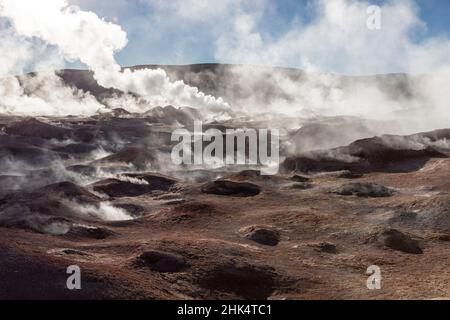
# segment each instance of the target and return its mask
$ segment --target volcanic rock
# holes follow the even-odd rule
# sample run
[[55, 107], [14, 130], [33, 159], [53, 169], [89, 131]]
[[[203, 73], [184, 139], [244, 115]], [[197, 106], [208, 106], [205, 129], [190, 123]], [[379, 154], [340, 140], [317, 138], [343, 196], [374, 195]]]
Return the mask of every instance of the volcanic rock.
[[70, 229], [71, 221], [62, 217], [58, 217], [31, 212], [27, 207], [19, 205], [14, 205], [1, 210], [3, 211], [0, 217], [0, 226], [8, 228], [14, 228], [34, 231], [39, 233], [55, 235], [65, 235]]
[[186, 268], [187, 264], [185, 260], [182, 256], [175, 254], [161, 251], [153, 250], [149, 250], [151, 251], [146, 251], [139, 255], [136, 262], [140, 265], [144, 265], [148, 267], [152, 270], [157, 272], [168, 273], [172, 273], [179, 272]]
[[437, 236], [438, 240], [448, 242], [450, 242], [450, 234], [441, 234]]
[[303, 183], [311, 181], [311, 179], [310, 178], [298, 175], [293, 175], [293, 176], [289, 178], [291, 180], [295, 182], [299, 182]]
[[33, 118], [30, 118], [14, 123], [6, 128], [5, 131], [7, 134], [24, 136], [29, 137], [39, 137], [45, 139], [55, 139], [60, 140], [67, 139], [71, 138], [72, 134], [71, 130], [59, 127], [42, 122], [37, 120]]
[[102, 240], [110, 237], [116, 234], [107, 228], [78, 224], [73, 224], [65, 235], [65, 236], [69, 238], [82, 239], [91, 239]]
[[240, 232], [243, 236], [249, 240], [256, 242], [263, 245], [272, 246], [276, 246], [280, 240], [280, 236], [279, 232], [268, 227], [252, 226], [241, 228]]
[[318, 244], [317, 243], [316, 247], [318, 251], [331, 254], [337, 254], [338, 252], [336, 245], [327, 242], [323, 242]]
[[143, 195], [154, 191], [145, 184], [136, 184], [132, 182], [126, 181], [110, 178], [97, 182], [92, 185], [93, 190], [107, 195], [110, 197], [134, 197]]
[[[340, 147], [332, 149], [313, 151], [286, 158], [283, 164], [284, 169], [289, 171], [312, 172], [335, 171], [347, 170], [355, 173], [378, 172], [408, 172], [415, 171], [421, 168], [432, 158], [443, 158], [447, 157], [446, 153], [430, 143], [428, 136], [434, 133], [423, 133], [423, 134], [408, 136], [400, 136], [388, 135], [377, 137], [358, 140], [345, 147]], [[422, 145], [421, 149], [415, 146]]]
[[72, 219], [89, 219], [91, 217], [85, 213], [84, 208], [97, 208], [101, 202], [99, 198], [85, 189], [70, 182], [62, 182], [60, 183], [52, 184], [36, 190], [28, 191], [20, 190], [9, 194], [0, 200], [0, 225], [8, 227], [24, 229], [30, 229], [39, 232], [51, 234], [64, 234], [68, 232], [70, 228]]
[[178, 123], [184, 125], [188, 125], [192, 124], [197, 119], [201, 119], [201, 114], [195, 109], [187, 107], [177, 108], [173, 106], [169, 105], [164, 107], [156, 107], [145, 113], [145, 116], [156, 122], [168, 124], [170, 125]]
[[380, 233], [378, 237], [378, 241], [383, 245], [394, 250], [412, 254], [421, 254], [424, 252], [419, 245], [418, 241], [414, 240], [409, 236], [395, 229], [389, 229]]
[[[134, 197], [139, 196], [156, 191], [169, 191], [177, 181], [173, 179], [159, 175], [145, 174], [126, 174], [122, 176], [126, 179], [122, 180], [111, 178], [97, 182], [92, 185], [94, 191], [106, 194], [111, 197]], [[126, 180], [127, 177], [131, 179]]]
[[148, 187], [154, 189], [152, 190], [169, 191], [177, 182], [177, 180], [173, 178], [162, 175], [156, 174], [150, 173], [152, 174], [146, 173], [138, 173], [134, 174], [124, 174], [125, 177], [129, 177], [145, 181], [147, 183]]
[[245, 197], [250, 197], [258, 195], [261, 191], [261, 188], [257, 185], [251, 183], [237, 182], [232, 181], [228, 180], [217, 180], [203, 185], [201, 189], [203, 193], [210, 194], [220, 195], [224, 196]]
[[201, 287], [216, 294], [213, 296], [223, 297], [227, 297], [228, 295], [235, 296], [248, 300], [263, 300], [271, 296], [276, 285], [276, 275], [272, 268], [264, 266], [254, 265], [244, 262], [229, 261], [212, 266], [209, 270], [205, 270], [202, 274], [198, 276], [198, 282]]
[[49, 185], [45, 187], [38, 191], [38, 193], [44, 196], [49, 196], [53, 197], [58, 196], [66, 200], [75, 200], [81, 203], [87, 204], [89, 203], [93, 204], [99, 202], [100, 198], [83, 188], [71, 182], [62, 182]]
[[375, 197], [373, 198], [382, 197], [389, 197], [395, 194], [393, 190], [381, 185], [373, 183], [349, 183], [341, 186], [334, 192], [337, 194], [347, 196], [355, 195], [359, 197]]
[[288, 188], [292, 189], [303, 190], [311, 189], [313, 186], [312, 184], [305, 182], [300, 182], [296, 183], [293, 183], [288, 185]]
[[114, 117], [126, 117], [132, 115], [131, 113], [126, 110], [122, 108], [116, 108], [111, 111], [111, 115]]
[[145, 170], [149, 164], [155, 160], [155, 155], [153, 151], [144, 147], [128, 147], [116, 153], [94, 161], [95, 164], [116, 163], [122, 163], [131, 164], [137, 168], [135, 169], [141, 170]]
[[134, 217], [138, 217], [142, 216], [142, 214], [146, 209], [143, 207], [135, 204], [129, 203], [123, 203], [119, 204], [115, 204], [115, 207], [118, 208], [124, 209], [127, 213]]

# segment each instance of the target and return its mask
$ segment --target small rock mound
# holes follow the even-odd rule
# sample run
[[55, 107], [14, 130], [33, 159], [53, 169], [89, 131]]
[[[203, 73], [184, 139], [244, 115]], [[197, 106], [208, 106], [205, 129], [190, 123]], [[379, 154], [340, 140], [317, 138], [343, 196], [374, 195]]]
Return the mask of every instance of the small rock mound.
[[448, 242], [450, 242], [450, 234], [441, 234], [437, 236], [437, 239], [441, 241]]
[[110, 237], [114, 235], [114, 232], [106, 228], [86, 225], [77, 224], [73, 224], [65, 235], [70, 238], [82, 239], [86, 238], [91, 239], [102, 240]]
[[71, 182], [66, 181], [49, 185], [43, 188], [38, 192], [44, 195], [53, 197], [57, 195], [58, 196], [64, 199], [76, 200], [81, 203], [89, 204], [96, 204], [100, 199], [100, 198], [83, 188]]
[[132, 197], [139, 196], [156, 191], [169, 191], [171, 188], [177, 181], [173, 179], [166, 177], [156, 175], [140, 174], [130, 174], [128, 175], [124, 175], [125, 179], [121, 180], [112, 178], [100, 181], [93, 184], [93, 190], [97, 192], [103, 193], [111, 197]]
[[332, 254], [337, 254], [338, 252], [336, 245], [326, 242], [322, 242], [315, 245], [317, 251]]
[[[346, 146], [337, 148], [312, 151], [289, 157], [283, 162], [283, 168], [289, 171], [312, 172], [335, 171], [348, 170], [354, 172], [364, 173], [373, 172], [410, 172], [419, 170], [432, 158], [447, 158], [446, 153], [435, 147], [437, 141], [446, 139], [448, 132], [437, 135], [435, 131], [427, 133], [419, 134], [408, 136], [400, 136], [388, 135], [358, 140]], [[420, 149], [412, 147], [412, 145], [421, 145]]]
[[[68, 219], [57, 217], [38, 215], [32, 215], [27, 207], [16, 206], [20, 210], [15, 211], [14, 208], [9, 208], [3, 211], [0, 217], [0, 227], [23, 229], [45, 234], [56, 235], [65, 235], [70, 229], [71, 223]], [[14, 214], [9, 214], [10, 211]]]
[[220, 299], [224, 298], [226, 299], [239, 297], [248, 300], [264, 300], [271, 296], [276, 285], [274, 270], [269, 267], [252, 265], [242, 262], [237, 263], [233, 262], [229, 262], [223, 264], [214, 266], [212, 269], [202, 273], [199, 277], [198, 281], [200, 286], [210, 291], [213, 296]]
[[133, 178], [145, 181], [149, 187], [153, 189], [154, 190], [165, 191], [169, 191], [177, 182], [177, 180], [173, 178], [157, 174], [140, 173], [138, 174], [126, 174], [123, 176]]
[[9, 194], [0, 200], [0, 225], [11, 228], [28, 229], [47, 234], [62, 235], [67, 234], [71, 228], [72, 222], [81, 219], [85, 221], [98, 220], [101, 209], [101, 199], [85, 189], [70, 182], [61, 182], [30, 191], [16, 191]]
[[375, 198], [380, 197], [389, 197], [395, 194], [393, 190], [384, 186], [374, 183], [349, 183], [341, 186], [333, 192], [340, 195], [348, 196], [355, 195], [359, 197], [371, 197]]
[[293, 183], [288, 185], [289, 190], [290, 189], [305, 190], [313, 188], [313, 185], [311, 183], [305, 182], [296, 182], [298, 183]]
[[419, 245], [418, 241], [414, 240], [409, 236], [395, 229], [389, 229], [380, 233], [378, 237], [378, 241], [383, 245], [394, 250], [412, 254], [421, 254], [424, 252]]
[[168, 273], [174, 273], [179, 272], [186, 268], [187, 264], [185, 260], [182, 256], [176, 254], [159, 251], [153, 250], [143, 252], [137, 258], [137, 263], [142, 266], [147, 266], [152, 270], [157, 272]]
[[302, 183], [310, 182], [311, 180], [310, 178], [298, 175], [293, 175], [293, 176], [289, 178], [292, 181]]
[[226, 180], [216, 180], [216, 181], [203, 185], [201, 189], [202, 193], [211, 194], [227, 196], [244, 197], [250, 197], [258, 195], [261, 191], [261, 189], [258, 185], [250, 183], [245, 182], [237, 182]]
[[263, 245], [272, 246], [276, 246], [280, 240], [280, 236], [279, 232], [268, 227], [252, 226], [241, 228], [240, 232], [243, 236], [249, 240], [256, 242]]
[[43, 139], [55, 139], [60, 140], [67, 139], [71, 137], [71, 130], [51, 125], [37, 120], [33, 118], [29, 118], [15, 123], [7, 127], [4, 131], [8, 134], [29, 137], [39, 137]]
[[81, 250], [69, 248], [63, 248], [61, 249], [53, 249], [48, 251], [48, 253], [59, 255], [82, 256], [89, 256], [89, 253], [85, 252]]
[[141, 170], [145, 170], [149, 163], [155, 162], [155, 152], [151, 150], [144, 147], [127, 147], [114, 154], [108, 156], [95, 161], [93, 162], [97, 164], [116, 163], [124, 163], [133, 165], [136, 169]]

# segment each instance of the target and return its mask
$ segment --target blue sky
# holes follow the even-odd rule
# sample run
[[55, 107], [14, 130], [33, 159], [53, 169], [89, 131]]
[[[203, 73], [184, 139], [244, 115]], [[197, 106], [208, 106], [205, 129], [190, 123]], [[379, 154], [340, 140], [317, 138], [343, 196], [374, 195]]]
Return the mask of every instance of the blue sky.
[[417, 2], [420, 8], [420, 15], [423, 20], [427, 23], [430, 33], [435, 35], [442, 34], [449, 36], [450, 34], [450, 21], [449, 17], [450, 13], [450, 1], [444, 0], [418, 0]]
[[[152, 64], [184, 64], [208, 62], [239, 62], [239, 55], [235, 58], [229, 60], [227, 51], [219, 53], [217, 38], [225, 37], [228, 42], [227, 33], [231, 38], [233, 31], [231, 26], [233, 17], [230, 12], [207, 17], [217, 4], [216, 0], [206, 1], [212, 9], [193, 10], [193, 12], [204, 16], [195, 15], [195, 19], [191, 19], [188, 13], [179, 17], [165, 0], [73, 0], [72, 3], [76, 3], [84, 10], [90, 10], [109, 21], [113, 21], [120, 25], [128, 33], [129, 45], [115, 56], [121, 65]], [[254, 29], [260, 32], [265, 42], [268, 38], [274, 42], [292, 29], [297, 27], [301, 29], [315, 18], [314, 6], [318, 2], [313, 0], [252, 0], [247, 2], [243, 1], [239, 10], [252, 14], [257, 24]], [[445, 37], [450, 38], [450, 1], [446, 0], [365, 0], [371, 4], [381, 5], [391, 2], [404, 3], [413, 3], [417, 10], [417, 16], [426, 24], [417, 30], [413, 29], [414, 33], [411, 37], [414, 41], [420, 42], [432, 37]], [[285, 66], [302, 67], [291, 60], [287, 60]], [[203, 0], [184, 0], [184, 3], [199, 1]], [[266, 3], [264, 9], [260, 8], [259, 3]], [[392, 71], [398, 70], [394, 66]], [[240, 0], [227, 0], [231, 2]], [[260, 60], [256, 59], [255, 64]]]

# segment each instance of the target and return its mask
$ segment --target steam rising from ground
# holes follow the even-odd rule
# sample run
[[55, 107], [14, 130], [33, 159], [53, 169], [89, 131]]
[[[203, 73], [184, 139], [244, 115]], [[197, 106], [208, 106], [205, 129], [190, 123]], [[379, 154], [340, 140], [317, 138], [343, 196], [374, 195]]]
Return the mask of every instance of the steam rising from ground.
[[100, 219], [107, 221], [121, 221], [130, 220], [134, 219], [123, 209], [115, 207], [107, 202], [101, 202], [98, 207], [96, 206], [90, 206], [75, 204], [73, 208], [82, 214], [82, 215], [93, 216]]
[[[1, 33], [6, 39], [0, 46], [7, 47], [18, 55], [8, 54], [2, 61], [1, 71], [8, 74], [21, 71], [37, 58], [41, 65], [31, 64], [38, 69], [53, 66], [62, 66], [64, 61], [80, 61], [88, 66], [101, 86], [118, 89], [128, 94], [99, 103], [91, 95], [67, 88], [52, 74], [46, 74], [19, 82], [13, 79], [2, 80], [0, 84], [0, 111], [18, 114], [43, 114], [47, 115], [80, 114], [88, 115], [114, 107], [123, 107], [131, 111], [139, 111], [152, 106], [171, 104], [178, 106], [187, 105], [211, 111], [243, 112], [255, 117], [264, 111], [270, 114], [282, 113], [299, 117], [333, 116], [342, 115], [382, 120], [398, 120], [398, 128], [392, 132], [405, 133], [449, 126], [447, 86], [450, 80], [450, 40], [445, 37], [416, 39], [417, 34], [426, 34], [426, 25], [419, 17], [418, 8], [413, 0], [392, 0], [381, 5], [381, 30], [371, 30], [366, 27], [368, 1], [346, 0], [315, 1], [311, 7], [313, 14], [311, 21], [293, 20], [286, 31], [275, 35], [262, 25], [275, 4], [267, 0], [229, 0], [214, 6], [199, 0], [151, 1], [155, 12], [151, 23], [168, 19], [169, 23], [158, 25], [164, 33], [170, 25], [179, 29], [181, 23], [189, 30], [198, 30], [211, 39], [215, 56], [219, 61], [239, 63], [296, 66], [307, 71], [301, 79], [294, 79], [279, 71], [268, 74], [284, 94], [274, 95], [264, 87], [268, 73], [252, 67], [235, 67], [232, 76], [219, 86], [230, 87], [224, 94], [231, 106], [223, 100], [204, 93], [182, 81], [171, 81], [164, 69], [122, 70], [113, 56], [127, 45], [127, 36], [120, 26], [101, 19], [93, 12], [83, 11], [64, 0], [0, 0]], [[363, 78], [343, 78], [327, 73], [364, 74], [385, 73], [394, 70], [410, 73], [404, 80], [392, 84], [387, 77], [370, 80]], [[46, 59], [40, 59], [42, 52], [49, 52]], [[246, 96], [238, 95], [243, 92], [249, 92]]]
[[[308, 21], [302, 18], [301, 13], [288, 24], [284, 31], [274, 33], [268, 25], [277, 21], [273, 14], [276, 10], [274, 3], [268, 0], [230, 0], [221, 2], [220, 6], [207, 6], [202, 0], [175, 0], [170, 2], [155, 1], [154, 8], [156, 13], [149, 17], [149, 21], [159, 21], [168, 16], [169, 21], [162, 26], [164, 32], [170, 34], [175, 32], [173, 28], [174, 22], [181, 23], [190, 31], [202, 29], [201, 35], [214, 43], [214, 56], [219, 61], [238, 64], [295, 67], [307, 71], [301, 79], [294, 79], [281, 71], [264, 70], [249, 66], [236, 66], [230, 78], [222, 85], [230, 88], [224, 94], [235, 108], [257, 115], [264, 111], [271, 113], [282, 113], [299, 117], [337, 116], [342, 115], [383, 120], [398, 120], [397, 128], [392, 128], [395, 133], [407, 133], [450, 126], [450, 117], [448, 113], [448, 95], [445, 83], [450, 83], [450, 38], [443, 36], [427, 37], [427, 24], [419, 18], [419, 8], [413, 0], [398, 0], [386, 1], [381, 4], [381, 30], [372, 30], [367, 27], [367, 9], [374, 2], [361, 0], [325, 0], [311, 1], [309, 7], [304, 9], [312, 11], [312, 18]], [[386, 77], [371, 80], [363, 77], [352, 79], [340, 77], [329, 73], [353, 75], [368, 75], [401, 72], [409, 74], [395, 76], [404, 80], [396, 82]], [[271, 95], [266, 82], [271, 78], [278, 85], [282, 95]], [[233, 87], [239, 82], [239, 91]], [[202, 25], [208, 25], [204, 31]]]
[[53, 72], [41, 72], [34, 76], [26, 76], [20, 79], [15, 77], [11, 77], [0, 79], [0, 111], [7, 113], [21, 115], [30, 115], [57, 116], [73, 114], [91, 115], [106, 109], [106, 107], [98, 102], [91, 94], [82, 92], [81, 90], [67, 87], [57, 75]]
[[[314, 73], [305, 73], [300, 77], [289, 77], [282, 68], [274, 71], [248, 66], [234, 66], [231, 71], [230, 82], [239, 81], [244, 84], [239, 97], [234, 96], [233, 102], [236, 107], [246, 108], [250, 114], [259, 115], [263, 112], [270, 114], [279, 113], [299, 118], [313, 118], [343, 116], [356, 117], [371, 120], [394, 121], [394, 127], [390, 128], [383, 127], [378, 133], [388, 133], [407, 134], [417, 132], [450, 127], [450, 117], [447, 112], [448, 104], [448, 95], [445, 84], [450, 82], [450, 69], [443, 68], [433, 73], [413, 76], [408, 76], [403, 74], [371, 77], [344, 77], [332, 74]], [[271, 95], [269, 89], [272, 83], [276, 83], [278, 92]], [[227, 90], [234, 90], [231, 85]]]
[[[293, 22], [289, 30], [274, 37], [262, 26], [266, 21], [260, 11], [254, 13], [248, 10], [234, 10], [230, 5], [231, 24], [229, 32], [222, 32], [216, 43], [215, 55], [217, 59], [235, 63], [295, 66], [307, 71], [302, 80], [293, 80], [284, 74], [275, 72], [272, 76], [285, 94], [262, 105], [263, 87], [268, 75], [252, 67], [236, 67], [234, 72], [248, 90], [256, 93], [240, 103], [255, 108], [259, 111], [263, 108], [268, 112], [279, 112], [301, 116], [356, 116], [368, 119], [398, 119], [397, 134], [450, 126], [448, 111], [448, 95], [445, 83], [450, 83], [450, 40], [445, 37], [430, 37], [417, 40], [419, 34], [426, 34], [426, 24], [420, 20], [418, 9], [414, 1], [388, 1], [381, 5], [381, 30], [370, 30], [367, 26], [367, 8], [372, 4], [368, 1], [344, 0], [321, 0], [312, 2], [313, 20], [305, 23], [300, 20]], [[387, 78], [370, 80], [363, 78], [349, 79], [327, 74], [331, 72], [354, 75], [375, 74], [394, 72], [405, 72], [410, 75], [403, 82], [407, 86], [396, 86]], [[267, 0], [266, 7], [271, 8]]]
[[[114, 59], [114, 54], [126, 46], [127, 42], [127, 36], [120, 26], [104, 21], [92, 12], [85, 12], [74, 6], [70, 6], [66, 0], [47, 0], [43, 2], [28, 0], [1, 0], [0, 5], [0, 17], [6, 18], [13, 27], [18, 37], [33, 38], [43, 41], [45, 45], [57, 47], [59, 58], [68, 61], [79, 61], [87, 65], [94, 73], [94, 77], [102, 87], [118, 89], [127, 93], [131, 92], [139, 95], [146, 99], [150, 105], [164, 104], [187, 105], [202, 108], [225, 110], [230, 107], [221, 99], [206, 95], [197, 89], [186, 85], [181, 81], [171, 82], [164, 70], [159, 69], [155, 70], [148, 69], [136, 71], [126, 70], [122, 72], [120, 67]], [[1, 85], [8, 96], [19, 97], [15, 108], [26, 114], [30, 105], [21, 94], [20, 89], [9, 90], [9, 86]], [[94, 103], [86, 109], [84, 101], [80, 101], [82, 105], [72, 110], [71, 114], [88, 114], [100, 107]], [[44, 114], [52, 113], [52, 99], [50, 99], [50, 110], [41, 105], [37, 105], [37, 112]], [[12, 109], [11, 99], [1, 103], [6, 111], [17, 111]], [[5, 62], [14, 65], [20, 63], [21, 56], [17, 58], [9, 57], [10, 61]], [[80, 100], [75, 92], [70, 98], [65, 92], [64, 97], [68, 100]], [[66, 109], [59, 112], [65, 113]]]

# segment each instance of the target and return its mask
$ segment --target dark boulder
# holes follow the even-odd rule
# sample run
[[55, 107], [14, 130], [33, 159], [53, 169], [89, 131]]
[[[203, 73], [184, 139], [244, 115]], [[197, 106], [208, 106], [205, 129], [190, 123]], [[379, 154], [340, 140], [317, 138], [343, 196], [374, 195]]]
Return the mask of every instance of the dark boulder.
[[391, 197], [395, 192], [391, 189], [381, 185], [373, 183], [349, 183], [341, 186], [333, 192], [340, 195], [348, 196], [355, 195], [359, 197], [371, 197], [375, 198], [380, 197]]
[[67, 139], [72, 137], [72, 131], [69, 129], [59, 127], [39, 121], [33, 118], [30, 118], [14, 123], [4, 129], [7, 134], [16, 135], [30, 137], [39, 137], [43, 139], [55, 139], [60, 140]]
[[251, 183], [243, 182], [237, 182], [226, 180], [217, 180], [206, 184], [202, 186], [201, 191], [207, 194], [212, 194], [225, 196], [244, 197], [250, 197], [258, 195], [261, 191], [261, 188], [257, 185]]
[[110, 197], [131, 197], [140, 196], [152, 192], [152, 190], [148, 188], [145, 184], [136, 184], [128, 181], [124, 181], [116, 179], [107, 179], [97, 182], [92, 185], [94, 191], [97, 192], [108, 195]]
[[240, 230], [240, 232], [243, 236], [249, 240], [256, 242], [263, 245], [272, 246], [276, 246], [280, 240], [280, 236], [279, 232], [268, 227], [253, 226], [249, 226]]
[[[402, 136], [388, 135], [358, 140], [348, 145], [331, 149], [313, 151], [300, 153], [296, 156], [287, 157], [283, 164], [283, 168], [288, 171], [312, 172], [337, 171], [346, 170], [355, 173], [380, 172], [410, 172], [418, 170], [424, 166], [431, 158], [447, 158], [446, 150], [441, 150], [430, 143], [430, 136], [444, 140], [447, 136], [443, 133], [436, 136], [431, 132], [407, 136]], [[413, 147], [421, 144], [421, 148]], [[433, 143], [439, 140], [432, 140]]]
[[385, 230], [378, 235], [378, 241], [383, 245], [394, 250], [403, 252], [411, 254], [421, 254], [424, 252], [419, 245], [418, 241], [414, 240], [410, 236], [403, 233], [395, 229], [389, 229]]
[[38, 191], [38, 193], [44, 196], [48, 196], [54, 198], [56, 197], [67, 200], [75, 200], [81, 204], [95, 204], [99, 202], [100, 198], [95, 195], [87, 190], [71, 182], [62, 182], [53, 184], [46, 186]]
[[317, 244], [316, 249], [321, 252], [332, 254], [337, 254], [338, 252], [336, 245], [335, 245], [331, 243], [326, 242], [322, 242], [322, 243]]
[[134, 166], [137, 170], [145, 170], [149, 163], [155, 162], [155, 153], [153, 150], [142, 147], [126, 147], [118, 152], [100, 159], [93, 162], [96, 164], [121, 163], [130, 164]]
[[137, 257], [137, 263], [142, 266], [147, 266], [152, 270], [157, 272], [168, 273], [172, 273], [179, 272], [186, 268], [187, 264], [185, 260], [182, 256], [176, 254], [170, 253], [154, 250], [144, 252]]
[[78, 224], [73, 224], [65, 235], [65, 236], [69, 238], [80, 239], [91, 239], [102, 240], [111, 237], [116, 233], [106, 228], [102, 227], [93, 226]]
[[313, 188], [313, 185], [309, 183], [305, 182], [299, 182], [297, 183], [293, 183], [288, 186], [289, 189], [305, 190]]
[[289, 178], [291, 181], [303, 183], [311, 181], [311, 179], [310, 178], [298, 175], [294, 175]]
[[107, 179], [97, 182], [92, 185], [94, 191], [106, 194], [111, 197], [132, 197], [139, 196], [156, 191], [169, 191], [177, 182], [176, 180], [165, 176], [152, 174], [127, 174], [122, 176], [125, 179], [112, 179], [114, 178]]
[[221, 299], [228, 299], [235, 298], [249, 300], [264, 300], [272, 295], [277, 285], [277, 276], [274, 269], [270, 267], [262, 265], [253, 265], [245, 262], [229, 261], [214, 264], [197, 275], [197, 281], [200, 286], [208, 291], [214, 298]]

